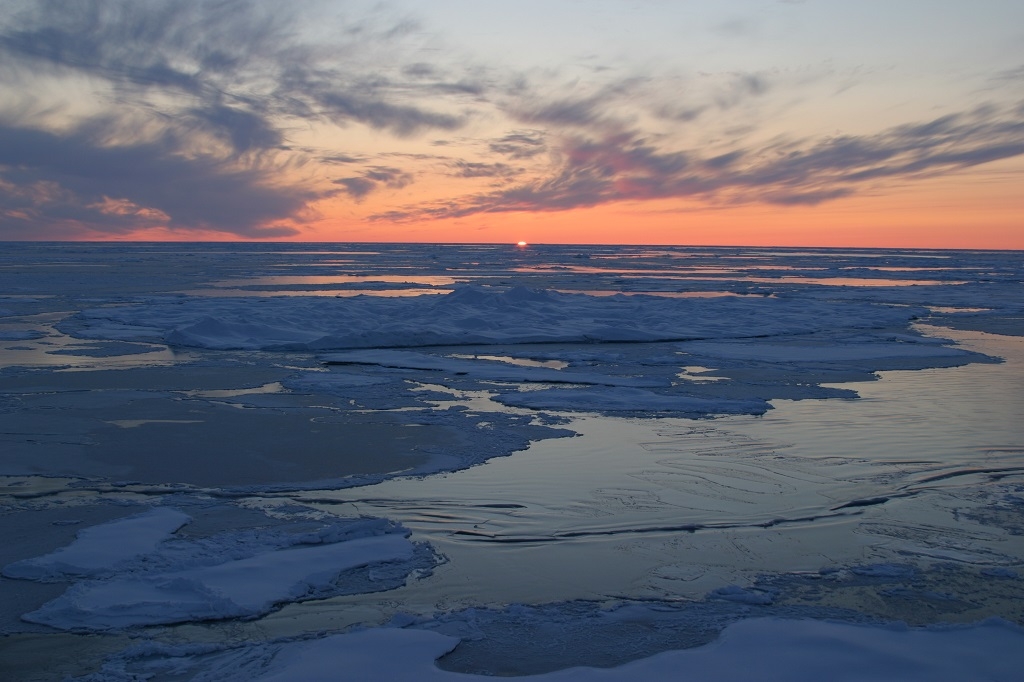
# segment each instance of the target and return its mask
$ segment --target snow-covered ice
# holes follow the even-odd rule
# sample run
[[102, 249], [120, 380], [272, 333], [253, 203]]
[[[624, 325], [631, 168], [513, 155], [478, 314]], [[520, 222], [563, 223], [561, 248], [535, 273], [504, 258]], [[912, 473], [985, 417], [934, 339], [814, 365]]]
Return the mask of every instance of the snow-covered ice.
[[538, 409], [624, 412], [671, 412], [697, 414], [762, 414], [769, 408], [765, 401], [747, 400], [715, 399], [663, 395], [637, 388], [560, 388], [514, 393], [502, 393], [494, 399], [506, 405]]
[[132, 575], [74, 585], [62, 596], [23, 616], [25, 620], [64, 629], [100, 630], [136, 626], [256, 616], [267, 612], [280, 603], [327, 595], [335, 579], [345, 570], [378, 562], [407, 560], [412, 558], [413, 546], [406, 538], [392, 534], [321, 545], [268, 551], [255, 556], [212, 566], [140, 575]]
[[438, 371], [480, 379], [495, 380], [510, 382], [576, 384], [593, 384], [605, 386], [666, 386], [667, 382], [652, 378], [628, 377], [577, 371], [566, 371], [542, 367], [517, 366], [499, 361], [434, 356], [410, 351], [381, 350], [324, 354], [321, 359], [329, 365], [374, 365], [390, 368]]
[[159, 507], [135, 516], [81, 530], [73, 544], [44, 556], [13, 563], [3, 568], [2, 573], [4, 577], [46, 581], [58, 581], [72, 577], [95, 576], [116, 570], [119, 565], [155, 551], [160, 543], [171, 537], [172, 533], [190, 521], [190, 516], [178, 510], [164, 507]]
[[77, 336], [96, 339], [162, 341], [178, 346], [216, 349], [313, 350], [504, 344], [627, 342], [749, 337], [814, 332], [838, 328], [867, 329], [906, 325], [911, 318], [927, 312], [922, 308], [845, 301], [838, 305], [827, 300], [768, 298], [671, 299], [653, 296], [599, 297], [517, 287], [502, 291], [467, 284], [446, 295], [389, 298], [361, 297], [334, 299], [315, 297], [301, 300], [268, 298], [255, 308], [251, 299], [223, 298], [151, 299], [140, 305], [87, 309], [73, 320]]
[[390, 561], [407, 572], [429, 568], [403, 529], [379, 520], [362, 519], [321, 524], [274, 524], [257, 531], [224, 531], [208, 539], [178, 537], [174, 533], [194, 520], [188, 514], [172, 507], [157, 507], [145, 512], [83, 529], [71, 544], [43, 556], [12, 563], [2, 569], [6, 578], [47, 582], [75, 581], [64, 593], [21, 618], [63, 630], [105, 630], [159, 624], [259, 616], [284, 603], [345, 592], [336, 582], [339, 576], [351, 569]]
[[[729, 625], [713, 643], [697, 648], [666, 652], [611, 668], [575, 668], [515, 678], [531, 682], [635, 681], [714, 682], [780, 681], [793, 682], [895, 680], [902, 682], [961, 682], [965, 680], [1013, 680], [1024, 664], [1024, 630], [1004, 621], [989, 621], [970, 627], [914, 629], [896, 625], [878, 627], [821, 621], [752, 618]], [[151, 654], [143, 669], [187, 671], [195, 682], [289, 682], [293, 680], [320, 682], [409, 680], [447, 682], [492, 680], [493, 676], [450, 672], [438, 668], [433, 662], [457, 646], [459, 639], [423, 630], [383, 628], [310, 640], [278, 643], [234, 650], [224, 654], [189, 655], [155, 657]], [[105, 670], [106, 680], [130, 679], [123, 660]]]

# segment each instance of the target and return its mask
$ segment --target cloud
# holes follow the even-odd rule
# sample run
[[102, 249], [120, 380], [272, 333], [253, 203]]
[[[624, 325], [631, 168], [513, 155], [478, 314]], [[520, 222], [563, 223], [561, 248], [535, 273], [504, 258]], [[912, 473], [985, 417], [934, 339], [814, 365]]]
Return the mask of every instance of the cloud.
[[508, 157], [512, 159], [527, 159], [542, 153], [547, 149], [544, 132], [538, 130], [514, 131], [488, 144], [491, 151]]
[[376, 216], [388, 220], [459, 217], [482, 213], [521, 211], [559, 211], [617, 202], [677, 198], [694, 198], [717, 203], [763, 202], [784, 205], [812, 205], [848, 196], [882, 179], [912, 179], [953, 172], [988, 162], [1024, 155], [1024, 113], [1017, 107], [998, 108], [989, 106], [924, 122], [897, 126], [873, 135], [832, 137], [827, 139], [778, 141], [758, 148], [736, 149], [705, 158], [698, 150], [664, 150], [635, 130], [599, 136], [569, 135], [559, 139], [553, 150], [554, 165], [539, 177], [517, 185], [427, 207], [413, 207]]
[[[650, 79], [646, 77], [626, 77], [606, 82], [596, 87], [584, 88], [584, 95], [572, 92], [554, 97], [544, 97], [526, 82], [517, 82], [510, 87], [507, 102], [502, 106], [509, 116], [528, 125], [559, 129], [574, 128], [590, 129], [599, 128], [607, 129], [621, 127], [622, 121], [614, 114], [619, 107], [627, 105], [630, 110], [635, 109], [635, 98], [644, 98], [643, 86], [648, 85]], [[566, 90], [565, 84], [559, 84], [558, 90]]]
[[205, 125], [217, 136], [230, 143], [235, 151], [241, 153], [257, 150], [273, 149], [282, 145], [284, 140], [282, 132], [271, 124], [265, 117], [251, 111], [222, 105], [215, 105], [202, 108], [193, 108], [189, 113], [198, 121]]
[[766, 94], [770, 89], [770, 84], [766, 74], [756, 73], [736, 73], [730, 75], [729, 79], [715, 97], [715, 103], [719, 109], [729, 109], [752, 98], [760, 97]]
[[[396, 79], [382, 75], [397, 62], [374, 63], [375, 52], [399, 49], [416, 27], [414, 23], [381, 15], [357, 18], [336, 17], [325, 42], [312, 38], [304, 11], [322, 17], [331, 3], [305, 2], [298, 5], [246, 0], [220, 0], [198, 3], [139, 0], [36, 0], [10, 3], [0, 21], [0, 86], [20, 99], [1, 106], [0, 211], [4, 211], [7, 236], [28, 236], [54, 222], [100, 233], [120, 234], [158, 222], [173, 229], [208, 229], [246, 237], [285, 236], [296, 231], [281, 224], [299, 220], [311, 202], [337, 191], [311, 181], [317, 161], [328, 165], [366, 161], [358, 155], [313, 152], [288, 145], [290, 128], [325, 122], [343, 126], [358, 124], [406, 138], [428, 130], [452, 131], [465, 124], [465, 114], [444, 103], [443, 96], [462, 97], [480, 92], [481, 84], [467, 78], [449, 77], [440, 68], [418, 61], [396, 71]], [[357, 200], [379, 187], [403, 188], [413, 176], [393, 169], [377, 167], [338, 182]], [[47, 92], [47, 101], [36, 101], [34, 83], [42, 76], [76, 94], [63, 102]], [[423, 91], [435, 93], [430, 99], [409, 96]]]
[[748, 40], [759, 33], [761, 26], [759, 22], [750, 18], [733, 18], [714, 25], [710, 28], [714, 32], [730, 38], [735, 38]]
[[343, 186], [346, 193], [358, 202], [382, 186], [394, 189], [400, 189], [405, 187], [413, 181], [412, 175], [397, 168], [380, 166], [375, 166], [365, 171], [362, 175], [337, 179], [335, 183]]
[[287, 236], [296, 230], [270, 224], [294, 216], [316, 193], [274, 185], [272, 169], [240, 168], [214, 157], [183, 157], [173, 136], [127, 144], [110, 144], [104, 141], [104, 126], [96, 124], [64, 133], [35, 130], [22, 126], [0, 125], [0, 211], [15, 219], [3, 222], [4, 238], [33, 237], [50, 222], [77, 223], [84, 229], [121, 234], [140, 226], [162, 225], [192, 229], [203, 228], [233, 233], [245, 237]]
[[342, 154], [323, 155], [318, 158], [322, 163], [334, 165], [344, 165], [348, 164], [361, 163], [366, 161], [365, 157]]
[[453, 175], [464, 178], [503, 177], [508, 177], [517, 171], [507, 164], [501, 163], [490, 163], [459, 161], [455, 161], [450, 164], [455, 171]]
[[456, 130], [465, 124], [464, 118], [456, 115], [430, 111], [416, 106], [390, 103], [374, 97], [367, 97], [353, 91], [336, 91], [328, 84], [311, 82], [304, 92], [322, 107], [323, 114], [338, 122], [354, 121], [363, 123], [373, 128], [388, 130], [401, 137], [407, 137], [426, 130]]

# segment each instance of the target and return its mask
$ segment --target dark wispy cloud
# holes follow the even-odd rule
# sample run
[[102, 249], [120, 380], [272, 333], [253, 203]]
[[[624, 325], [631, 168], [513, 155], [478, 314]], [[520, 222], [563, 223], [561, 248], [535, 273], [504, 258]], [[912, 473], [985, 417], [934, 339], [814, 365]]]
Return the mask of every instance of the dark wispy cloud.
[[[363, 125], [404, 138], [428, 130], [454, 130], [464, 124], [464, 115], [435, 109], [436, 99], [410, 100], [403, 95], [410, 88], [430, 88], [463, 94], [477, 92], [477, 85], [452, 79], [426, 63], [406, 68], [407, 81], [384, 78], [361, 55], [401, 39], [416, 26], [393, 20], [340, 19], [329, 46], [303, 37], [297, 19], [305, 9], [325, 9], [325, 4], [219, 0], [199, 3], [141, 0], [30, 1], [9, 3], [0, 22], [0, 84], [25, 97], [0, 108], [4, 149], [0, 150], [0, 237], [33, 237], [55, 224], [114, 234], [156, 223], [175, 229], [211, 229], [247, 237], [286, 235], [296, 230], [281, 226], [281, 221], [298, 218], [309, 203], [335, 190], [310, 188], [311, 156], [288, 146], [287, 135], [295, 120]], [[40, 76], [96, 93], [80, 114], [74, 101], [56, 105], [31, 101], [33, 82]], [[377, 186], [402, 187], [411, 176], [399, 170], [372, 168], [341, 183], [352, 198], [360, 198]], [[286, 178], [305, 165], [310, 173], [289, 182]], [[358, 158], [338, 153], [328, 163]]]
[[375, 166], [365, 171], [362, 175], [336, 179], [335, 183], [344, 187], [345, 192], [355, 200], [361, 200], [374, 191], [382, 187], [387, 187], [393, 189], [400, 189], [405, 187], [413, 181], [412, 175], [398, 168], [379, 166]]
[[539, 130], [515, 131], [489, 143], [490, 151], [506, 156], [512, 159], [527, 159], [542, 153], [547, 149], [544, 132]]
[[527, 125], [558, 129], [571, 128], [605, 128], [618, 126], [620, 117], [615, 112], [625, 104], [631, 109], [636, 109], [637, 101], [647, 98], [643, 88], [650, 82], [648, 78], [626, 77], [604, 83], [587, 94], [568, 94], [556, 97], [544, 97], [535, 92], [526, 84], [516, 84], [504, 108], [511, 117]]
[[111, 144], [103, 139], [103, 127], [94, 123], [91, 127], [60, 133], [0, 125], [0, 210], [3, 214], [3, 237], [17, 237], [19, 230], [43, 230], [31, 236], [45, 236], [54, 222], [64, 225], [71, 221], [118, 235], [139, 227], [165, 225], [172, 228], [205, 229], [229, 232], [247, 237], [287, 236], [295, 230], [271, 225], [275, 221], [293, 216], [316, 194], [273, 186], [271, 174], [258, 168], [246, 168], [207, 157], [188, 158], [178, 154], [180, 146], [171, 134], [150, 142]]
[[508, 177], [516, 173], [516, 169], [509, 165], [504, 163], [492, 163], [457, 161], [451, 163], [454, 176], [465, 178], [501, 178]]
[[520, 211], [558, 211], [624, 201], [695, 197], [714, 202], [741, 203], [756, 201], [785, 205], [816, 204], [852, 194], [882, 179], [909, 179], [937, 175], [1024, 154], [1024, 115], [1018, 107], [981, 107], [972, 111], [945, 116], [928, 122], [897, 126], [873, 135], [832, 137], [827, 139], [777, 141], [766, 146], [735, 149], [709, 157], [697, 150], [677, 151], [661, 149], [638, 132], [630, 131], [591, 137], [576, 134], [561, 138], [553, 151], [554, 165], [538, 179], [436, 206], [415, 207], [378, 216], [383, 219], [463, 217], [477, 213]]
[[366, 157], [346, 154], [331, 154], [329, 155], [322, 155], [319, 157], [319, 161], [326, 164], [335, 165], [344, 165], [362, 163], [366, 161]]

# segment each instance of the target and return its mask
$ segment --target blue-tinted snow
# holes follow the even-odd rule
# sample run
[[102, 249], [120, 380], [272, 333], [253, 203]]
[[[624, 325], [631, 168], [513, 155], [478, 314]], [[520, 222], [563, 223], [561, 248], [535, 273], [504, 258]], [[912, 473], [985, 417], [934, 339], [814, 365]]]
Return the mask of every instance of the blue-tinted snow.
[[[515, 678], [529, 682], [646, 681], [745, 682], [752, 680], [784, 680], [788, 682], [895, 680], [902, 682], [961, 682], [965, 680], [1013, 681], [1024, 664], [1024, 631], [1019, 627], [996, 619], [970, 627], [914, 629], [899, 626], [877, 627], [820, 621], [753, 618], [729, 625], [715, 642], [701, 647], [662, 653], [613, 668], [576, 667], [548, 673]], [[83, 678], [79, 682], [135, 680], [131, 671], [184, 673], [197, 682], [333, 682], [339, 680], [370, 682], [404, 680], [449, 682], [493, 680], [494, 676], [451, 672], [439, 669], [433, 662], [456, 647], [460, 639], [423, 630], [383, 628], [315, 639], [236, 648], [222, 653], [178, 647], [140, 647], [108, 665], [100, 675]], [[132, 667], [133, 655], [144, 662]]]
[[[350, 570], [370, 565], [388, 563], [399, 582], [412, 570], [429, 570], [432, 559], [407, 538], [408, 531], [382, 520], [366, 519], [313, 524], [307, 523], [278, 524], [255, 530], [227, 530], [205, 539], [190, 538], [174, 534], [193, 519], [174, 507], [157, 507], [142, 513], [82, 529], [74, 542], [47, 555], [12, 563], [2, 569], [6, 578], [73, 583], [63, 594], [21, 617], [26, 621], [76, 631], [120, 629], [136, 626], [259, 616], [284, 603], [344, 593], [349, 588], [338, 584], [339, 576]], [[395, 583], [382, 578], [380, 589], [392, 588]]]

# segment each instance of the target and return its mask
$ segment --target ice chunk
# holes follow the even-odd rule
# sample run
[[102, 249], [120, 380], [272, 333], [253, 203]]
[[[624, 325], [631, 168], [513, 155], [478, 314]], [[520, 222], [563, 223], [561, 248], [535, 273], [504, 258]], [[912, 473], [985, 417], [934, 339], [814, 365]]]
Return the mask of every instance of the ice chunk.
[[650, 411], [677, 412], [691, 414], [763, 414], [770, 408], [766, 402], [758, 400], [738, 400], [666, 395], [635, 388], [621, 387], [594, 387], [582, 389], [570, 388], [551, 389], [501, 394], [492, 398], [505, 405], [535, 409], [596, 411], [601, 412]]
[[916, 571], [912, 566], [886, 563], [877, 563], [873, 564], [855, 566], [850, 569], [854, 574], [867, 577], [886, 578], [903, 578], [912, 577]]
[[589, 372], [567, 371], [544, 367], [515, 365], [493, 360], [442, 357], [415, 352], [383, 349], [385, 350], [363, 350], [329, 354], [321, 358], [328, 364], [373, 365], [390, 368], [436, 371], [479, 379], [519, 382], [586, 384], [613, 386], [665, 386], [667, 382], [654, 378], [622, 377]]
[[1020, 577], [1019, 572], [1003, 567], [994, 567], [990, 568], [984, 569], [979, 573], [987, 577], [990, 577], [1012, 579], [1016, 579]]
[[46, 555], [13, 563], [3, 569], [4, 577], [45, 581], [59, 581], [74, 577], [100, 575], [115, 570], [118, 566], [138, 557], [151, 553], [174, 532], [192, 519], [186, 514], [173, 508], [158, 507], [144, 513], [81, 530], [72, 544]]
[[401, 535], [387, 534], [328, 544], [276, 550], [216, 565], [143, 575], [130, 574], [109, 580], [76, 584], [58, 598], [23, 616], [24, 620], [63, 629], [85, 629], [98, 630], [202, 620], [256, 616], [270, 611], [279, 603], [311, 597], [329, 589], [337, 576], [345, 570], [373, 563], [411, 559], [414, 545]]
[[736, 585], [731, 585], [720, 588], [714, 590], [708, 594], [708, 598], [755, 605], [764, 605], [771, 604], [774, 600], [774, 596], [770, 593], [760, 590], [746, 589]]
[[[897, 680], [904, 682], [959, 682], [963, 680], [1016, 680], [1024, 663], [1024, 629], [1004, 621], [993, 620], [971, 626], [922, 629], [910, 629], [903, 626], [870, 626], [808, 620], [759, 618], [741, 621], [728, 626], [717, 640], [702, 647], [666, 652], [609, 669], [580, 667], [518, 678], [534, 682], [636, 681], [746, 682], [754, 678], [793, 682]], [[203, 659], [183, 656], [164, 665], [202, 669], [192, 679], [203, 682], [262, 682], [359, 680], [363, 682], [406, 680], [449, 682], [483, 682], [494, 677], [443, 671], [433, 661], [456, 647], [459, 639], [429, 631], [390, 628], [370, 630], [318, 639], [258, 645]]]
[[506, 291], [467, 284], [449, 294], [388, 299], [368, 296], [339, 299], [314, 297], [282, 299], [222, 298], [151, 299], [141, 304], [83, 311], [70, 322], [76, 336], [87, 338], [164, 340], [175, 345], [219, 349], [314, 350], [509, 343], [648, 341], [750, 337], [845, 329], [903, 328], [921, 308], [887, 306], [869, 302], [770, 298], [676, 299], [652, 296], [593, 296], [516, 288]]

